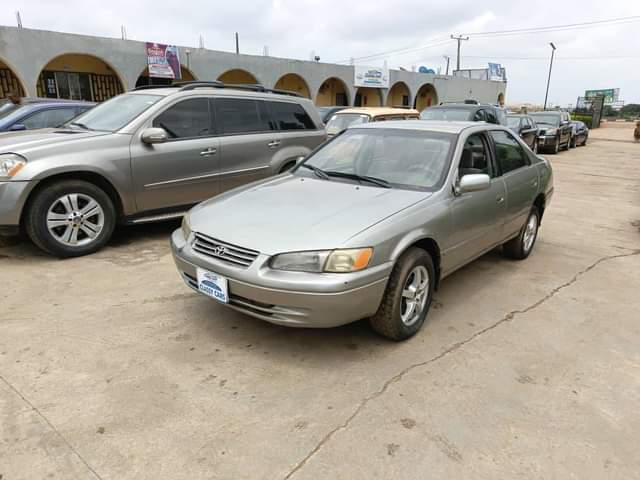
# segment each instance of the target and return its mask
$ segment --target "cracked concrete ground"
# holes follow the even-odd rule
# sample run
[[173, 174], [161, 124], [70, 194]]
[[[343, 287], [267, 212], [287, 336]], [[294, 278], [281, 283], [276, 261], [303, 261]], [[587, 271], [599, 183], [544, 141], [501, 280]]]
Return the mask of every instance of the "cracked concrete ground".
[[640, 145], [594, 140], [588, 146], [550, 157], [556, 173], [556, 195], [544, 221], [534, 253], [524, 263], [505, 260], [496, 250], [443, 281], [424, 331], [406, 343], [392, 344], [372, 334], [365, 321], [333, 330], [295, 330], [269, 325], [222, 308], [188, 290], [175, 273], [166, 239], [175, 224], [122, 229], [108, 248], [92, 257], [60, 261], [43, 256], [27, 242], [6, 241], [0, 248], [0, 474], [2, 480], [51, 478], [108, 479], [210, 479], [533, 478], [636, 478], [640, 463], [636, 446], [640, 437], [640, 252]]

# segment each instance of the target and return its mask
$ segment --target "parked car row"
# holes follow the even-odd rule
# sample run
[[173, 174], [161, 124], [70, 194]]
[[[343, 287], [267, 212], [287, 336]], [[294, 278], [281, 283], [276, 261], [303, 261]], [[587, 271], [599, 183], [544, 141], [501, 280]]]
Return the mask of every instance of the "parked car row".
[[[509, 258], [525, 259], [532, 251], [543, 216], [554, 192], [551, 164], [537, 155], [514, 133], [499, 123], [464, 121], [422, 121], [417, 111], [366, 112], [367, 118], [339, 131], [329, 141], [321, 118], [311, 101], [291, 93], [255, 86], [229, 86], [216, 82], [191, 82], [180, 85], [136, 89], [99, 105], [60, 127], [27, 132], [12, 132], [0, 135], [0, 232], [24, 230], [37, 246], [54, 255], [67, 258], [97, 251], [108, 241], [116, 223], [139, 223], [183, 216], [182, 226], [171, 235], [171, 247], [180, 276], [189, 287], [243, 313], [274, 323], [302, 327], [332, 327], [368, 317], [374, 330], [391, 339], [402, 340], [414, 335], [423, 325], [436, 288], [446, 276], [500, 244]], [[332, 117], [364, 113], [344, 110]], [[465, 108], [486, 112], [491, 109], [476, 105]]]

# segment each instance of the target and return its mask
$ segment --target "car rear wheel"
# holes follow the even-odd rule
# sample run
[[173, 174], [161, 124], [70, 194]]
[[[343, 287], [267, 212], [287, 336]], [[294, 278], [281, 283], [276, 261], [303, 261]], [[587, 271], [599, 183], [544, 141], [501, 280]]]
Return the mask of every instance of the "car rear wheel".
[[106, 193], [94, 184], [79, 180], [65, 180], [46, 187], [37, 193], [30, 205], [25, 218], [26, 232], [34, 243], [44, 251], [60, 258], [80, 256], [92, 253], [103, 247], [111, 236], [116, 223], [116, 213], [112, 201]]
[[435, 270], [432, 258], [427, 251], [417, 248], [410, 248], [400, 257], [393, 270], [389, 279], [382, 302], [376, 314], [370, 320], [373, 329], [380, 334], [392, 340], [398, 341], [407, 339], [416, 334], [424, 323], [432, 300], [435, 280]]
[[503, 250], [506, 256], [513, 259], [522, 260], [528, 257], [533, 249], [537, 236], [540, 216], [537, 207], [533, 206], [525, 224], [520, 231], [518, 236], [507, 242], [503, 246]]

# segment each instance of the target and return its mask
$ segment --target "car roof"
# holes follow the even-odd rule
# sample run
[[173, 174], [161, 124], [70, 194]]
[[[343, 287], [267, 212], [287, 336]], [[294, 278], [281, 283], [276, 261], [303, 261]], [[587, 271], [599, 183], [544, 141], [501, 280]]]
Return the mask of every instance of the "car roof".
[[[91, 102], [79, 100], [60, 99], [54, 98], [26, 97], [21, 97], [19, 106], [23, 107], [26, 106], [45, 106], [56, 105], [79, 106], [92, 106], [96, 104], [95, 102]], [[8, 103], [10, 100], [4, 100], [6, 101], [1, 103]]]
[[490, 124], [483, 122], [459, 121], [412, 120], [401, 120], [393, 121], [383, 122], [372, 122], [355, 126], [349, 128], [349, 130], [358, 129], [402, 129], [418, 131], [426, 131], [442, 133], [459, 134], [463, 131], [470, 128], [476, 128], [480, 130], [488, 128], [495, 129], [505, 129], [502, 125]]
[[365, 114], [374, 116], [379, 115], [403, 115], [410, 114], [419, 115], [419, 111], [412, 109], [399, 108], [385, 107], [356, 107], [352, 108], [346, 108], [339, 111], [339, 114]]
[[197, 88], [185, 90], [180, 86], [173, 87], [169, 86], [168, 87], [152, 88], [146, 88], [138, 90], [133, 90], [125, 93], [133, 95], [153, 95], [166, 97], [175, 95], [186, 96], [190, 96], [202, 94], [221, 96], [236, 96], [240, 95], [244, 97], [267, 98], [271, 98], [280, 100], [297, 101], [311, 101], [305, 97], [276, 93], [277, 92], [245, 90], [247, 89], [235, 88], [229, 86], [222, 88], [201, 86]]

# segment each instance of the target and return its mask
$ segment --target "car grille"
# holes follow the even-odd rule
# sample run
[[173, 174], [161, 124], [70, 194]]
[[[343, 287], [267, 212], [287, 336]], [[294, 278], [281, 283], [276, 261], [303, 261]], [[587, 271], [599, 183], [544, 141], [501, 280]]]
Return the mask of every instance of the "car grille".
[[250, 266], [259, 254], [259, 252], [237, 246], [221, 241], [200, 233], [196, 232], [193, 244], [193, 249], [200, 254], [237, 266], [246, 267]]

